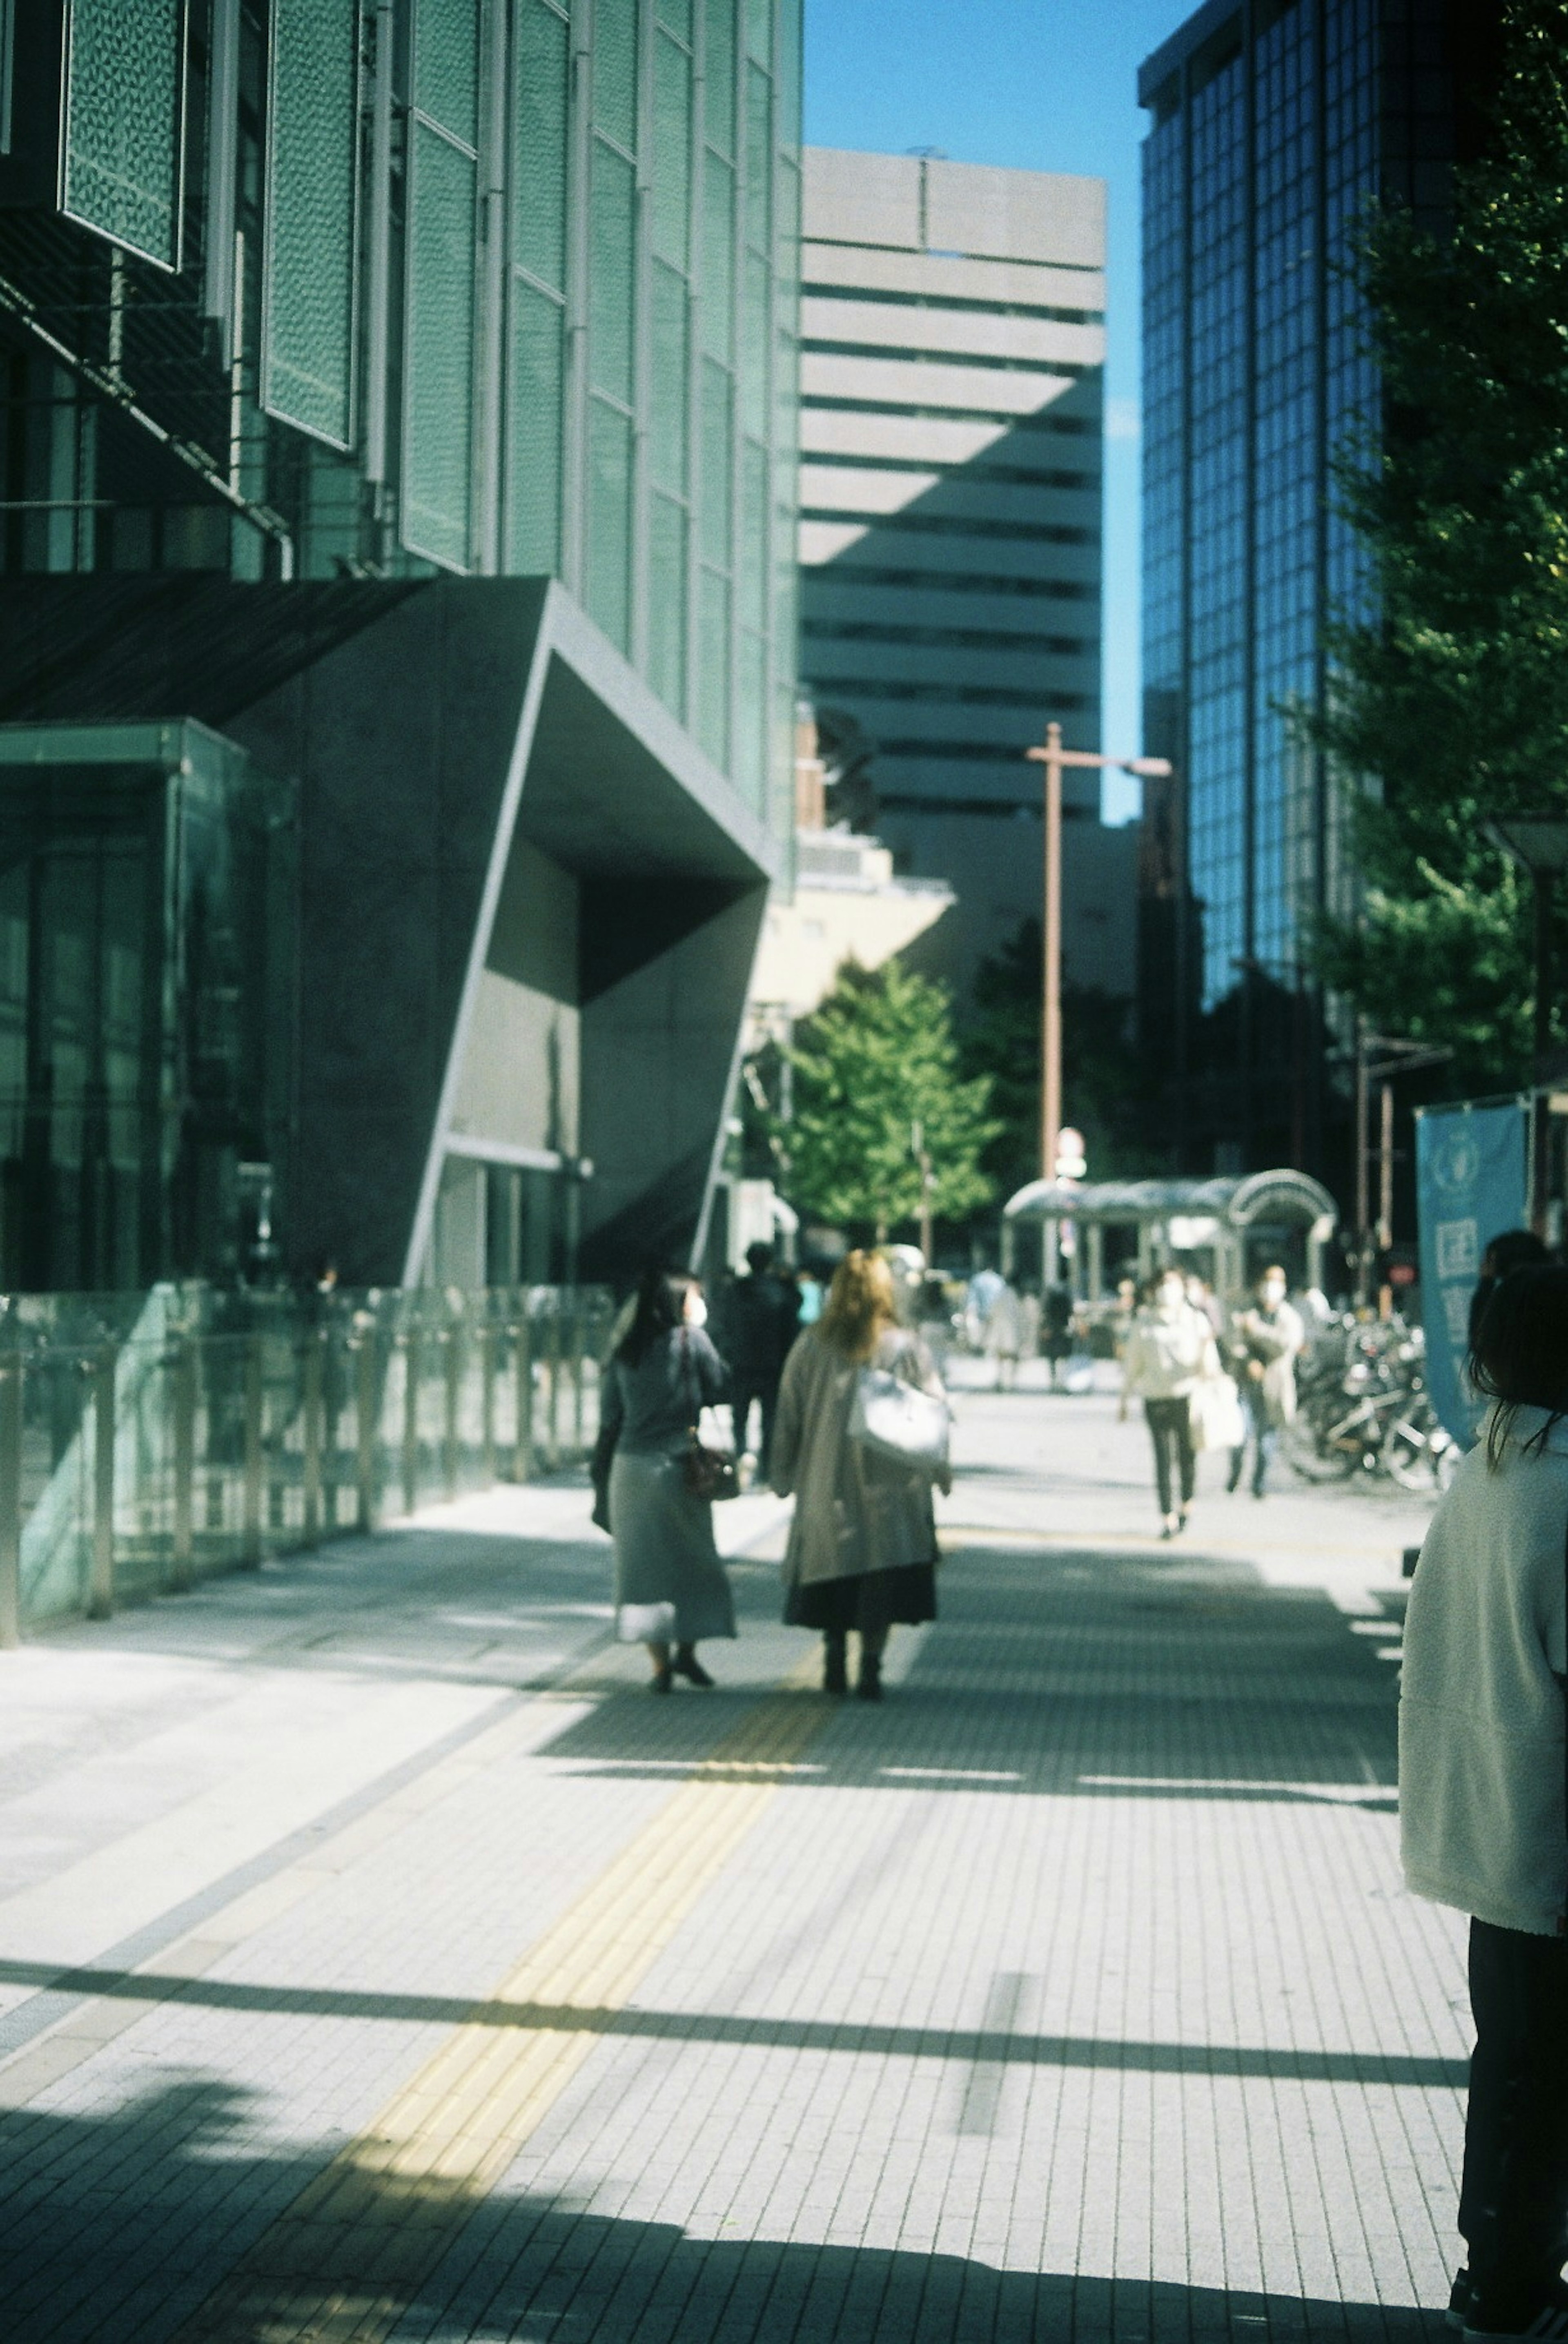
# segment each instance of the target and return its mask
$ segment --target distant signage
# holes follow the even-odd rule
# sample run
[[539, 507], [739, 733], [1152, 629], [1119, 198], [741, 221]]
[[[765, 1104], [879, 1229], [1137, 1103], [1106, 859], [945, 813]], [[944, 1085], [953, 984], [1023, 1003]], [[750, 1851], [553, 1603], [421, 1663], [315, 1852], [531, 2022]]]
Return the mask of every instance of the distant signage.
[[1452, 1436], [1468, 1446], [1473, 1439], [1477, 1410], [1462, 1373], [1469, 1339], [1469, 1310], [1485, 1248], [1492, 1238], [1523, 1222], [1527, 1188], [1527, 1106], [1522, 1100], [1496, 1106], [1417, 1110], [1417, 1161], [1421, 1272], [1429, 1389], [1438, 1415]]

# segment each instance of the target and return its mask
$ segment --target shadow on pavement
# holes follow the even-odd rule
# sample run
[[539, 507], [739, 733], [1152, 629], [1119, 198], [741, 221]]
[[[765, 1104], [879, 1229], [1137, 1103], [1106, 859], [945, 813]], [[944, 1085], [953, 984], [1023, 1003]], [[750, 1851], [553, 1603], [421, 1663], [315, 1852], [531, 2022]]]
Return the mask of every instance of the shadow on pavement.
[[[0, 2286], [0, 2329], [10, 2344], [99, 2344], [134, 2335], [140, 2344], [282, 2344], [320, 2333], [444, 2344], [508, 2338], [578, 2344], [1191, 2344], [1333, 2338], [1346, 2344], [1410, 2344], [1444, 2333], [1437, 2312], [1150, 2282], [999, 2269], [983, 2259], [794, 2241], [694, 2238], [670, 2226], [576, 2212], [557, 2204], [333, 2167], [326, 2198], [318, 2157], [245, 2152], [237, 2137], [249, 2113], [244, 2096], [199, 2078], [165, 2086], [108, 2115], [16, 2112], [0, 2123], [0, 2211], [8, 2254]], [[1027, 2192], [1014, 2189], [1014, 2211], [1027, 2213]]]
[[[939, 1572], [939, 1622], [879, 1707], [847, 1701], [784, 1777], [796, 1787], [912, 1789], [974, 1793], [1321, 1802], [1389, 1808], [1396, 1782], [1396, 1672], [1319, 1590], [1269, 1587], [1249, 1565], [1197, 1552], [1015, 1551], [989, 1542], [985, 1550], [954, 1555]], [[679, 1773], [703, 1763], [733, 1700], [721, 1692], [656, 1704], [631, 1697], [602, 1703], [566, 1727], [540, 1754], [608, 1774]], [[731, 1648], [720, 1647], [712, 1665], [722, 1679]]]
[[149, 1968], [90, 1967], [64, 1972], [50, 1965], [0, 1959], [0, 1984], [39, 1986], [63, 1995], [149, 2006], [168, 2000], [203, 2008], [284, 2016], [460, 2026], [803, 2051], [1131, 2074], [1183, 2074], [1216, 2078], [1259, 2078], [1292, 2082], [1464, 2088], [1469, 2062], [1435, 2056], [1163, 2042], [937, 2026], [929, 2027], [634, 2006], [479, 2001], [433, 1994], [273, 1985]]

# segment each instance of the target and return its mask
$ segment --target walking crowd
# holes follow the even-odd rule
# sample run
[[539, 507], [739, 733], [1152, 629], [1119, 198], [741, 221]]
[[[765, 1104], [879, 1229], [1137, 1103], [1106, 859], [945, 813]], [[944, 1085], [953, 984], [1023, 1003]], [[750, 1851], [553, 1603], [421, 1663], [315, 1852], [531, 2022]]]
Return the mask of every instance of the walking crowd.
[[[1400, 1724], [1400, 1806], [1408, 1887], [1470, 1915], [1469, 1978], [1474, 2036], [1458, 2220], [1468, 2258], [1454, 2278], [1447, 2320], [1472, 2344], [1568, 2339], [1568, 1274], [1521, 1232], [1489, 1248], [1471, 1326], [1470, 1382], [1488, 1410], [1434, 1517], [1415, 1571], [1406, 1629]], [[936, 1616], [935, 1490], [950, 1489], [947, 1398], [926, 1329], [937, 1321], [929, 1283], [917, 1288], [904, 1325], [894, 1272], [881, 1253], [851, 1251], [804, 1325], [799, 1289], [757, 1246], [723, 1312], [727, 1363], [709, 1334], [698, 1280], [652, 1268], [621, 1322], [603, 1380], [594, 1517], [613, 1537], [617, 1632], [648, 1646], [654, 1692], [713, 1684], [696, 1647], [735, 1633], [734, 1606], [713, 1532], [712, 1503], [739, 1488], [737, 1459], [758, 1416], [757, 1470], [794, 1505], [784, 1566], [784, 1620], [822, 1634], [824, 1692], [847, 1693], [852, 1635], [860, 1699], [881, 1699], [883, 1652], [892, 1626]], [[1138, 1295], [1123, 1293], [1118, 1339], [1124, 1396], [1143, 1401], [1164, 1538], [1186, 1528], [1200, 1450], [1228, 1451], [1228, 1487], [1263, 1497], [1280, 1430], [1291, 1420], [1306, 1329], [1279, 1266], [1268, 1267], [1245, 1306], [1228, 1315], [1200, 1282], [1168, 1266]], [[1019, 1299], [994, 1271], [979, 1297], [979, 1340], [1005, 1389], [1021, 1348]], [[1030, 1329], [1070, 1348], [1071, 1329], [1045, 1312]], [[733, 1409], [733, 1448], [712, 1413], [726, 1399]]]

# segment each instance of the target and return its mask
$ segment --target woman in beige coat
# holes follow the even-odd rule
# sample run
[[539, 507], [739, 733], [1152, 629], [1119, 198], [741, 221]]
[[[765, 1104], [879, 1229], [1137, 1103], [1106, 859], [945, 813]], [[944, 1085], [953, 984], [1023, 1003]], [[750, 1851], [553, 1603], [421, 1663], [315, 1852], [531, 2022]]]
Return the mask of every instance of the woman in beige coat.
[[781, 1386], [771, 1460], [774, 1489], [797, 1500], [785, 1557], [785, 1622], [821, 1630], [824, 1639], [824, 1691], [841, 1694], [847, 1690], [846, 1641], [852, 1628], [861, 1641], [857, 1694], [869, 1701], [881, 1698], [881, 1658], [891, 1624], [924, 1622], [936, 1617], [936, 1538], [931, 1480], [848, 1439], [848, 1423], [860, 1368], [874, 1364], [938, 1398], [946, 1395], [929, 1355], [916, 1336], [896, 1325], [894, 1282], [887, 1263], [877, 1255], [854, 1250], [838, 1268], [822, 1318], [797, 1339], [786, 1360]]

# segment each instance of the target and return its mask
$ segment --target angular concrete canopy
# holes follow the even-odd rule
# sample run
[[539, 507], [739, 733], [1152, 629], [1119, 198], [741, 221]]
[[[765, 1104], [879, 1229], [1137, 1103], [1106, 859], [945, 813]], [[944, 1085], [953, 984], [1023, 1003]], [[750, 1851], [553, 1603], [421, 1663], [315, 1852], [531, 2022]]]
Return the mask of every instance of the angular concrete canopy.
[[[268, 771], [299, 783], [301, 945], [297, 1142], [283, 1180], [285, 1243], [297, 1264], [330, 1256], [349, 1283], [393, 1283], [420, 1275], [496, 909], [520, 842], [550, 858], [575, 888], [582, 1096], [575, 1159], [595, 1166], [581, 1194], [584, 1272], [612, 1274], [648, 1252], [689, 1253], [699, 1240], [763, 907], [781, 852], [756, 815], [559, 585], [541, 579], [248, 585], [208, 578], [26, 579], [25, 597], [0, 587], [0, 713], [13, 718], [195, 716], [234, 738]], [[466, 1133], [460, 1152], [484, 1158], [484, 1136]]]

